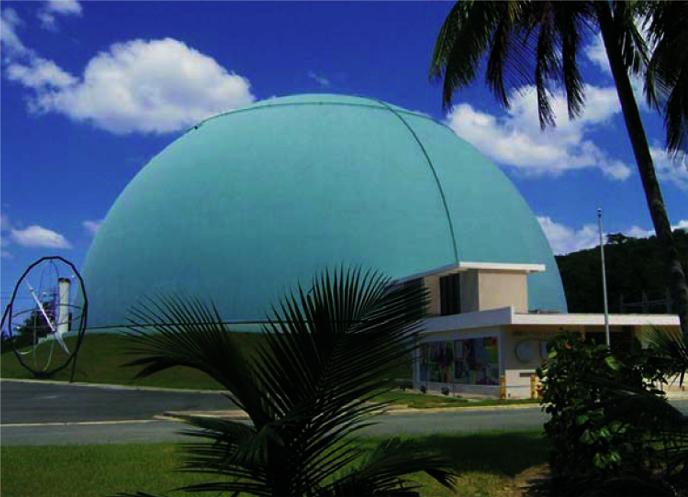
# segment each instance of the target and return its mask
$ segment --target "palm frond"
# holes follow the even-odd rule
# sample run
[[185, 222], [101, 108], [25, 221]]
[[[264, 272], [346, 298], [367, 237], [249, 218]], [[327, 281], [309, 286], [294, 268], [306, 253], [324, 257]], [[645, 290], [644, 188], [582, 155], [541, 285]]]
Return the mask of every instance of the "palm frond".
[[649, 41], [653, 47], [645, 75], [645, 93], [649, 105], [659, 110], [663, 114], [666, 133], [666, 148], [673, 154], [688, 154], [688, 53], [685, 49], [688, 44], [688, 30], [685, 23], [688, 18], [688, 5], [684, 2], [649, 2], [645, 11], [644, 27], [649, 35]]
[[633, 74], [637, 74], [646, 69], [648, 61], [648, 53], [647, 44], [638, 26], [638, 19], [642, 17], [643, 13], [647, 11], [649, 2], [627, 1], [616, 1], [612, 3], [613, 18], [616, 31], [619, 37], [618, 41], [621, 49], [622, 58], [625, 66], [628, 71]]
[[685, 376], [688, 371], [688, 347], [680, 331], [651, 329], [646, 332], [643, 338], [650, 348], [657, 354], [659, 358], [664, 360], [663, 370], [668, 374], [674, 376], [679, 375], [681, 385]]
[[496, 21], [489, 48], [485, 75], [486, 83], [500, 103], [508, 108], [510, 104], [509, 99], [509, 90], [517, 85], [512, 78], [514, 74], [518, 75], [518, 81], [523, 80], [523, 67], [527, 67], [528, 64], [520, 49], [522, 44], [522, 33], [516, 23], [521, 9], [521, 2], [503, 2], [494, 6], [502, 11], [496, 14]]
[[141, 356], [125, 365], [130, 366], [144, 366], [135, 376], [144, 377], [172, 367], [184, 366], [204, 372], [226, 388], [237, 405], [246, 411], [252, 421], [259, 426], [274, 419], [276, 410], [273, 402], [265, 394], [250, 371], [250, 362], [223, 322], [214, 306], [209, 306], [196, 299], [184, 299], [172, 296], [142, 302], [131, 310], [128, 336], [131, 342], [130, 353]]
[[587, 2], [557, 2], [554, 8], [554, 23], [560, 39], [561, 46], [560, 53], [562, 61], [561, 65], [564, 89], [566, 94], [569, 119], [573, 119], [581, 114], [584, 101], [584, 93], [583, 80], [578, 67], [577, 58], [580, 47], [581, 39], [587, 34], [591, 33], [591, 21], [592, 13]]
[[538, 27], [538, 32], [535, 58], [536, 62], [535, 69], [535, 83], [537, 98], [538, 113], [541, 129], [555, 125], [555, 118], [550, 101], [552, 93], [550, 89], [550, 82], [555, 80], [562, 70], [556, 52], [556, 32], [554, 28], [554, 11], [551, 2], [543, 2], [538, 10], [539, 18], [537, 23]]
[[500, 11], [503, 7], [501, 2], [489, 1], [462, 1], [456, 3], [445, 20], [441, 28], [436, 41], [430, 68], [430, 75], [432, 79], [443, 79], [443, 104], [445, 108], [451, 104], [452, 96], [455, 90], [467, 85], [474, 79], [483, 54], [494, 29], [499, 19], [496, 13]]
[[[316, 276], [310, 289], [298, 288], [273, 309], [263, 329], [265, 340], [253, 356], [243, 354], [215, 309], [197, 300], [166, 298], [145, 302], [132, 312], [131, 336], [134, 352], [143, 356], [128, 363], [144, 368], [138, 374], [144, 376], [175, 366], [186, 366], [205, 372], [226, 387], [232, 397], [249, 415], [252, 426], [228, 420], [189, 416], [182, 419], [193, 428], [184, 432], [195, 440], [184, 445], [186, 459], [181, 471], [216, 475], [218, 480], [185, 487], [190, 492], [244, 492], [256, 495], [316, 495], [363, 455], [353, 435], [373, 422], [371, 417], [388, 404], [374, 401], [377, 393], [393, 386], [393, 372], [397, 364], [409, 359], [427, 302], [427, 291], [420, 285], [395, 285], [380, 273], [341, 269]], [[394, 468], [433, 468], [421, 465], [416, 454], [397, 454], [375, 459], [377, 466], [370, 466], [368, 482], [379, 484], [381, 489], [405, 490], [404, 482], [391, 478]], [[438, 480], [448, 483], [440, 469]], [[150, 329], [139, 323], [154, 323]]]
[[[270, 317], [270, 324], [266, 326], [266, 345], [256, 365], [256, 374], [269, 393], [290, 416], [300, 417], [286, 450], [299, 454], [292, 471], [297, 485], [327, 480], [337, 468], [335, 464], [330, 471], [323, 472], [323, 453], [332, 447], [343, 443], [342, 450], [350, 446], [346, 439], [367, 425], [367, 415], [381, 407], [368, 402], [379, 390], [392, 384], [391, 373], [398, 362], [407, 359], [415, 345], [414, 337], [419, 330], [419, 321], [424, 315], [428, 295], [424, 288], [413, 286], [390, 287], [390, 280], [376, 273], [355, 270], [346, 272], [342, 269], [331, 273], [324, 273], [315, 279], [310, 291], [299, 290], [283, 301]], [[336, 451], [331, 457], [340, 457]], [[321, 468], [314, 477], [316, 467]]]
[[601, 401], [608, 413], [615, 419], [622, 419], [637, 425], [641, 423], [647, 423], [656, 427], [663, 424], [674, 425], [686, 424], [687, 420], [680, 410], [671, 405], [660, 391], [640, 387], [634, 388], [621, 384], [616, 380], [595, 376], [590, 376], [584, 379], [587, 384], [604, 387], [607, 397]]
[[485, 55], [486, 59], [485, 74], [486, 83], [500, 103], [508, 108], [512, 92], [526, 85], [534, 85], [537, 95], [538, 111], [541, 127], [555, 126], [555, 118], [551, 103], [552, 95], [562, 86], [566, 95], [569, 118], [580, 115], [584, 99], [584, 86], [577, 62], [581, 39], [592, 27], [593, 12], [588, 2], [544, 2], [519, 1], [515, 2], [457, 2], [448, 15], [437, 38], [429, 73], [433, 79], [443, 78], [443, 106], [450, 106], [453, 93], [473, 81]]
[[264, 424], [259, 430], [245, 423], [222, 419], [200, 416], [181, 416], [180, 419], [196, 429], [182, 431], [182, 434], [201, 439], [211, 440], [213, 443], [186, 443], [182, 445], [186, 456], [183, 470], [189, 472], [230, 474], [237, 477], [249, 477], [255, 481], [265, 483], [265, 467], [267, 459], [267, 448], [270, 443], [282, 443], [278, 432], [271, 423]]
[[392, 439], [380, 445], [358, 466], [350, 472], [326, 486], [319, 495], [323, 496], [370, 496], [374, 495], [391, 496], [418, 495], [416, 491], [417, 485], [410, 483], [405, 478], [412, 474], [424, 472], [446, 488], [452, 489], [455, 481], [456, 471], [449, 459], [439, 454], [420, 451], [397, 439]]

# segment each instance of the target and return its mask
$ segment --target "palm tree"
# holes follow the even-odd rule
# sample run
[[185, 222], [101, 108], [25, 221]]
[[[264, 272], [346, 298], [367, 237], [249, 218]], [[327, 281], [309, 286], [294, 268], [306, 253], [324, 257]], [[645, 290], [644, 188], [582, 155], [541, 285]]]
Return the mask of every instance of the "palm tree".
[[688, 29], [685, 24], [688, 17], [688, 2], [648, 2], [644, 23], [649, 35], [649, 41], [654, 46], [646, 73], [646, 92], [649, 104], [661, 111], [665, 118], [666, 138], [667, 149], [672, 153], [686, 154], [688, 150], [688, 53], [685, 49], [688, 44]]
[[[443, 80], [443, 105], [448, 108], [455, 91], [474, 80], [486, 54], [485, 76], [487, 85], [504, 106], [509, 107], [510, 90], [531, 83], [536, 87], [539, 118], [542, 129], [555, 124], [550, 98], [556, 88], [563, 87], [570, 119], [579, 116], [584, 104], [584, 85], [576, 60], [581, 42], [598, 28], [602, 36], [656, 235], [665, 252], [671, 292], [680, 319], [683, 335], [688, 338], [688, 288], [685, 272], [680, 262], [649, 147], [629, 78], [629, 73], [641, 73], [648, 61], [646, 45], [636, 25], [635, 19], [639, 14], [651, 17], [662, 8], [653, 9], [639, 3], [618, 1], [538, 2], [525, 0], [517, 2], [485, 2], [463, 1], [456, 3], [446, 18], [437, 38], [430, 70], [431, 77]], [[650, 82], [655, 83], [653, 95], [673, 89], [664, 109], [667, 118], [669, 137], [685, 136], [688, 111], [686, 93], [688, 72], [686, 65], [685, 44], [675, 44], [676, 37], [681, 36], [685, 39], [687, 29], [684, 16], [671, 25], [657, 22], [651, 25], [664, 45], [681, 54], [684, 66], [679, 80], [667, 62], [671, 58], [656, 50], [650, 61]], [[685, 141], [673, 139], [669, 144], [684, 145]]]
[[[413, 496], [415, 487], [403, 477], [421, 470], [451, 489], [454, 474], [449, 462], [436, 454], [404, 450], [399, 440], [383, 444], [366, 456], [356, 441], [356, 434], [371, 423], [370, 415], [384, 409], [387, 403], [375, 401], [376, 394], [392, 386], [391, 371], [410, 356], [428, 298], [424, 289], [412, 286], [390, 286], [390, 281], [378, 273], [342, 270], [317, 276], [309, 293], [300, 288], [274, 309], [264, 328], [265, 341], [253, 355], [244, 352], [215, 309], [196, 301], [168, 298], [143, 304], [133, 312], [131, 339], [135, 342], [134, 352], [143, 355], [129, 364], [143, 367], [137, 377], [143, 377], [178, 365], [200, 370], [224, 386], [233, 401], [248, 414], [251, 424], [204, 417], [187, 416], [182, 419], [197, 430], [187, 432], [200, 442], [188, 444], [184, 470], [213, 475], [215, 480], [186, 487], [184, 491], [265, 496]], [[155, 323], [150, 332], [141, 323]]]
[[688, 344], [683, 338], [682, 334], [653, 329], [646, 333], [644, 339], [648, 346], [655, 353], [655, 358], [663, 363], [661, 369], [669, 378], [673, 379], [677, 378], [679, 385], [683, 385], [686, 373], [688, 372]]

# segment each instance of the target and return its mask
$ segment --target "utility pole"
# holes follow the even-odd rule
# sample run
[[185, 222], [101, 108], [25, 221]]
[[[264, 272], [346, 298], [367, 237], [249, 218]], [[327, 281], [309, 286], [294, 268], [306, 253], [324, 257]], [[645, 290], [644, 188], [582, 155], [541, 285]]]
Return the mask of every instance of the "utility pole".
[[601, 259], [602, 277], [603, 293], [604, 315], [605, 338], [607, 347], [610, 348], [610, 339], [609, 318], [608, 305], [607, 292], [606, 269], [605, 262], [604, 239], [602, 224], [602, 209], [598, 207], [597, 211], [599, 235]]

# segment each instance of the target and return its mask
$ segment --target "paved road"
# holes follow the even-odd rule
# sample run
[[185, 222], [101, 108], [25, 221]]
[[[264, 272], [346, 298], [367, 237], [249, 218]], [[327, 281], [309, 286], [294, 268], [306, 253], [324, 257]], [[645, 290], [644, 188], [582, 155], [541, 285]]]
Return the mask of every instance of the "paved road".
[[[45, 445], [156, 442], [174, 441], [184, 438], [178, 433], [184, 426], [175, 422], [155, 419], [154, 416], [168, 410], [214, 410], [232, 408], [227, 399], [220, 394], [120, 389], [112, 389], [100, 387], [26, 383], [1, 381], [1, 416], [0, 435], [3, 445]], [[540, 428], [546, 417], [538, 408], [528, 408], [493, 410], [466, 410], [450, 412], [413, 414], [391, 414], [378, 417], [379, 423], [367, 429], [369, 435], [424, 434], [455, 432], [471, 432], [491, 430], [530, 430]], [[684, 412], [688, 412], [688, 399], [675, 402]]]
[[4, 380], [0, 382], [0, 411], [2, 425], [13, 424], [60, 422], [64, 423], [73, 422], [119, 420], [146, 420], [165, 411], [208, 410], [233, 409], [233, 404], [221, 393], [201, 393], [177, 391], [149, 390], [138, 390], [130, 388], [113, 388], [94, 386], [79, 386], [66, 384], [10, 381]]

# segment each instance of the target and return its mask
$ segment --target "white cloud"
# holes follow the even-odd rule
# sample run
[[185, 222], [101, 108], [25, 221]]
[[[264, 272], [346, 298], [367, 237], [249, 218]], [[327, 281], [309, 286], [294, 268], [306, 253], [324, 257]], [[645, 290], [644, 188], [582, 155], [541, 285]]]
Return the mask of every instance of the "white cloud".
[[[651, 147], [651, 153], [658, 177], [661, 181], [671, 183], [683, 190], [688, 191], [688, 161], [685, 155], [678, 158], [673, 158], [661, 147], [656, 145]], [[585, 49], [585, 53], [588, 59], [604, 74], [611, 78], [611, 71], [602, 38], [599, 34], [593, 40]], [[642, 78], [635, 76], [631, 76], [631, 82], [636, 100], [641, 110], [648, 112], [652, 111], [647, 104], [644, 94]], [[641, 28], [641, 32], [645, 37], [647, 43], [648, 36]]]
[[212, 58], [175, 39], [143, 40], [139, 39], [111, 45], [108, 51], [100, 52], [88, 62], [81, 77], [77, 77], [64, 70], [52, 61], [40, 57], [25, 47], [13, 29], [20, 21], [7, 16], [3, 10], [3, 22], [12, 28], [10, 35], [3, 35], [3, 48], [12, 47], [10, 56], [6, 58], [6, 74], [9, 79], [22, 85], [31, 92], [28, 102], [28, 110], [35, 113], [60, 113], [76, 121], [90, 122], [96, 127], [118, 134], [134, 133], [164, 133], [185, 129], [212, 115], [246, 105], [254, 101], [249, 81], [242, 76], [229, 72]]
[[7, 68], [7, 75], [8, 79], [19, 82], [26, 87], [41, 91], [47, 91], [51, 88], [62, 89], [69, 87], [77, 83], [77, 79], [63, 70], [53, 62], [39, 57], [34, 57], [28, 62], [29, 66], [16, 63], [10, 63]]
[[[581, 228], [577, 229], [555, 221], [548, 216], [538, 216], [537, 219], [547, 238], [554, 253], [558, 255], [591, 248], [599, 246], [599, 237], [597, 224], [585, 224]], [[654, 229], [645, 229], [636, 225], [634, 225], [622, 231], [625, 236], [636, 238], [647, 238], [655, 235]], [[676, 225], [672, 225], [672, 230], [681, 229], [688, 231], [688, 219], [680, 220]]]
[[537, 219], [541, 226], [549, 242], [553, 252], [556, 254], [564, 254], [593, 247], [599, 245], [599, 236], [597, 227], [593, 224], [587, 224], [578, 230], [554, 221], [548, 216], [538, 216]]
[[24, 247], [41, 248], [66, 249], [70, 249], [71, 245], [67, 239], [61, 234], [38, 225], [32, 225], [22, 229], [10, 229], [11, 237], [12, 241]]
[[591, 43], [585, 47], [584, 52], [587, 58], [600, 70], [604, 73], [611, 76], [611, 72], [602, 37], [599, 34], [594, 37]]
[[614, 87], [603, 88], [586, 84], [586, 104], [582, 115], [573, 121], [568, 119], [565, 98], [557, 94], [552, 100], [552, 106], [556, 116], [564, 116], [558, 120], [557, 127], [541, 130], [538, 119], [536, 95], [533, 87], [524, 87], [511, 95], [512, 106], [503, 117], [499, 117], [475, 109], [471, 104], [463, 103], [456, 105], [447, 116], [447, 122], [457, 135], [471, 143], [482, 152], [501, 164], [517, 168], [527, 174], [536, 175], [559, 175], [566, 171], [585, 168], [598, 168], [607, 177], [617, 180], [625, 180], [631, 173], [631, 169], [621, 161], [612, 158], [588, 138], [587, 133], [599, 126], [605, 125], [620, 109]]
[[[585, 47], [584, 52], [587, 58], [605, 75], [612, 80], [612, 75], [602, 37], [598, 34], [589, 45]], [[647, 112], [651, 111], [645, 100], [643, 78], [639, 75], [630, 75], [630, 81], [637, 104], [640, 109]], [[642, 28], [640, 33], [643, 33]]]
[[81, 15], [82, 11], [82, 8], [80, 4], [77, 0], [48, 0], [46, 3], [49, 11], [65, 15]]
[[17, 34], [16, 29], [23, 23], [13, 8], [4, 8], [0, 14], [0, 39], [4, 53], [4, 58], [25, 54], [28, 50], [23, 43]]
[[0, 258], [5, 258], [10, 259], [14, 256], [5, 248], [9, 243], [4, 235], [6, 234], [2, 234], [1, 236], [0, 234]]
[[652, 146], [650, 150], [658, 178], [662, 181], [671, 183], [680, 189], [688, 192], [688, 156], [681, 155], [674, 159], [664, 148], [657, 146]]
[[102, 220], [96, 220], [98, 221], [90, 220], [86, 220], [82, 222], [82, 224], [83, 228], [92, 236], [94, 236], [97, 232], [100, 227]]
[[80, 16], [82, 13], [82, 5], [76, 0], [48, 0], [43, 7], [37, 12], [37, 16], [44, 28], [53, 31], [57, 29], [56, 15], [71, 16]]
[[628, 237], [639, 238], [647, 238], [655, 235], [654, 229], [648, 230], [636, 225], [634, 225], [629, 228], [622, 233]]
[[[654, 228], [650, 229], [645, 229], [641, 227], [635, 225], [628, 229], [623, 232], [627, 236], [637, 238], [647, 238], [651, 236], [655, 236], [655, 232]], [[678, 229], [688, 231], [688, 219], [681, 219], [678, 223], [671, 226], [672, 231]]]
[[0, 258], [13, 258], [12, 254], [5, 248], [10, 245], [10, 241], [8, 237], [10, 228], [11, 228], [8, 216], [0, 211]]
[[324, 88], [329, 87], [331, 83], [329, 79], [323, 76], [318, 74], [313, 71], [309, 71], [307, 74], [309, 78], [313, 80], [320, 85], [320, 86]]
[[6, 230], [10, 228], [9, 217], [5, 214], [0, 212], [0, 232]]

